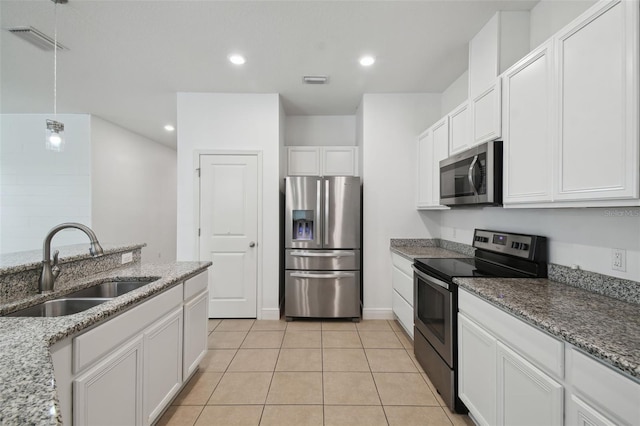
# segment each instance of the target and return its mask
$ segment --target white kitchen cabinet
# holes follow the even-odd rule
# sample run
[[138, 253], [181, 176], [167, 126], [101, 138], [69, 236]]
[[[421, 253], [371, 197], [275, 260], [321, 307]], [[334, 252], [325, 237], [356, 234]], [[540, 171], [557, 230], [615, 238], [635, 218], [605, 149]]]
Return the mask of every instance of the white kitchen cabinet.
[[433, 134], [430, 128], [418, 136], [417, 149], [417, 174], [416, 197], [416, 205], [418, 209], [431, 207], [434, 196], [433, 192], [434, 188], [432, 180], [433, 172]]
[[478, 423], [482, 425], [562, 425], [564, 392], [563, 379], [564, 346], [562, 342], [495, 307], [463, 289], [459, 289], [458, 340], [459, 372], [458, 381], [460, 397]]
[[458, 366], [459, 370], [458, 381], [459, 396], [473, 415], [476, 422], [482, 426], [496, 425], [496, 411], [497, 407], [496, 400], [497, 393], [496, 384], [496, 338], [487, 332], [463, 315], [458, 315], [458, 337], [459, 341], [458, 348]]
[[351, 146], [292, 146], [287, 148], [288, 156], [288, 175], [293, 176], [358, 176], [358, 148]]
[[180, 389], [183, 382], [182, 378], [183, 366], [182, 362], [183, 344], [183, 313], [182, 306], [179, 307], [145, 331], [144, 336], [144, 370], [143, 381], [144, 397], [143, 402], [144, 424], [152, 424], [163, 411]]
[[609, 366], [567, 343], [566, 348], [567, 381], [568, 387], [566, 398], [567, 411], [566, 415], [567, 425], [640, 425], [640, 383], [614, 370]]
[[184, 304], [184, 348], [183, 375], [185, 380], [194, 373], [207, 350], [208, 298], [208, 291], [203, 291]]
[[487, 88], [474, 98], [471, 98], [471, 118], [472, 146], [485, 142], [495, 140], [501, 137], [501, 122], [502, 118], [501, 103], [501, 78], [496, 78]]
[[401, 256], [395, 253], [391, 253], [392, 263], [392, 285], [393, 289], [392, 306], [394, 314], [407, 333], [413, 338], [414, 333], [413, 310], [414, 298], [412, 261]]
[[503, 201], [505, 205], [520, 203], [549, 202], [553, 200], [554, 140], [556, 136], [553, 125], [556, 111], [553, 81], [553, 48], [551, 42], [547, 42], [526, 56], [503, 74], [504, 94], [503, 109], [504, 123], [503, 138], [504, 164]]
[[494, 15], [474, 37], [469, 43], [469, 89], [470, 111], [470, 146], [497, 139], [501, 137], [501, 85], [499, 75], [529, 51], [529, 13], [525, 11], [500, 11]]
[[445, 116], [420, 135], [418, 139], [417, 168], [418, 172], [417, 193], [417, 209], [447, 209], [449, 208], [440, 204], [440, 175], [439, 162], [448, 157], [449, 141], [449, 117]]
[[467, 100], [448, 114], [449, 124], [449, 155], [455, 154], [469, 148], [472, 143], [471, 137], [470, 114], [469, 102]]
[[637, 199], [639, 195], [640, 176], [639, 165], [638, 101], [639, 97], [638, 38], [638, 1], [599, 1], [554, 37], [557, 57], [559, 124], [557, 130], [557, 156], [558, 160], [555, 199], [559, 201], [626, 199]]
[[142, 424], [142, 412], [143, 340], [142, 336], [138, 336], [109, 354], [97, 364], [78, 377], [73, 383], [73, 417], [75, 426], [94, 425], [103, 425], [107, 426], [120, 425], [137, 425]]
[[563, 386], [550, 377], [532, 364], [500, 342], [497, 342], [497, 357], [498, 361], [497, 374], [497, 425], [504, 426], [517, 425], [530, 426], [561, 426], [563, 422]]

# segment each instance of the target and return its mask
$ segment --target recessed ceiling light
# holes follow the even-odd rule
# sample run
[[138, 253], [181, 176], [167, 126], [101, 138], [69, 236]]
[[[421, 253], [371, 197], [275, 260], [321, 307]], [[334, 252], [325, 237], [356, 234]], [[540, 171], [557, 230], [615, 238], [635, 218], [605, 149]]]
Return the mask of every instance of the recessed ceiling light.
[[229, 61], [236, 65], [243, 65], [246, 61], [246, 59], [241, 55], [237, 54], [233, 54], [228, 57]]
[[360, 58], [359, 63], [363, 66], [370, 66], [374, 64], [375, 62], [375, 58], [372, 56], [367, 55]]
[[176, 128], [172, 125], [168, 124], [164, 126], [164, 129], [168, 132], [173, 132], [175, 129]]

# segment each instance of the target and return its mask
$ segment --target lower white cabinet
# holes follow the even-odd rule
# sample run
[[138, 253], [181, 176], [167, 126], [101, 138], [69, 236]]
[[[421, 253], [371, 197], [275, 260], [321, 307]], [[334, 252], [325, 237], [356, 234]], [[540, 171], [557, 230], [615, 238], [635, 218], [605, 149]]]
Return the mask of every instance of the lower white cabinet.
[[395, 253], [391, 253], [392, 259], [392, 285], [393, 289], [392, 300], [392, 307], [395, 316], [408, 334], [413, 338], [414, 333], [413, 292], [413, 280], [412, 261], [401, 256]]
[[522, 357], [501, 343], [497, 342], [497, 425], [550, 426], [561, 426], [563, 422], [563, 386]]
[[[554, 426], [563, 424], [563, 384], [543, 370], [555, 370], [555, 366], [562, 363], [562, 352], [557, 353], [557, 344], [562, 350], [562, 343], [510, 316], [464, 290], [459, 290], [458, 339], [459, 373], [458, 378], [459, 396], [469, 410], [471, 415], [479, 425], [509, 425]], [[522, 353], [513, 349], [528, 346], [551, 356], [549, 358], [533, 351], [533, 358], [525, 348]], [[518, 338], [510, 339], [510, 333], [518, 329]], [[545, 341], [540, 334], [552, 340]], [[536, 366], [538, 359], [544, 360]], [[560, 358], [554, 363], [553, 358]]]
[[183, 352], [184, 356], [183, 363], [183, 376], [185, 380], [195, 371], [207, 351], [208, 297], [208, 291], [204, 291], [184, 304], [184, 345]]
[[161, 413], [181, 388], [183, 367], [182, 363], [183, 337], [183, 311], [181, 305], [166, 317], [149, 328], [144, 334], [144, 362], [143, 389], [145, 389], [143, 401], [144, 424], [151, 424]]
[[458, 382], [459, 396], [473, 415], [478, 425], [496, 425], [496, 401], [496, 344], [498, 340], [465, 316], [458, 315], [458, 330], [459, 341], [458, 350], [459, 354], [458, 361], [459, 371]]
[[73, 382], [73, 424], [78, 425], [103, 425], [107, 426], [120, 425], [135, 425], [142, 424], [143, 336], [138, 336], [102, 359], [99, 363], [82, 374]]
[[85, 425], [148, 425], [153, 424], [197, 368], [207, 350], [207, 298], [207, 273], [204, 272], [153, 297], [79, 335], [68, 338], [56, 343], [51, 350], [57, 389], [64, 424]]
[[640, 425], [640, 381], [626, 376], [600, 360], [522, 321], [463, 289], [459, 289], [458, 338], [458, 350], [459, 368], [458, 381], [459, 395], [477, 424], [507, 426], [516, 425], [547, 426], [560, 425], [583, 426]]

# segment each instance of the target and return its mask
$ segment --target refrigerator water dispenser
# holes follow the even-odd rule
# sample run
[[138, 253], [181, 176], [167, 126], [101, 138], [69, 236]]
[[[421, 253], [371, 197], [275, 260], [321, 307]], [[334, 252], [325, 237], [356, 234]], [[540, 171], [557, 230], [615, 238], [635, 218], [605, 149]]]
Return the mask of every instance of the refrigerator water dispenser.
[[294, 210], [292, 215], [293, 223], [293, 227], [292, 232], [293, 240], [312, 241], [314, 238], [314, 229], [313, 210]]

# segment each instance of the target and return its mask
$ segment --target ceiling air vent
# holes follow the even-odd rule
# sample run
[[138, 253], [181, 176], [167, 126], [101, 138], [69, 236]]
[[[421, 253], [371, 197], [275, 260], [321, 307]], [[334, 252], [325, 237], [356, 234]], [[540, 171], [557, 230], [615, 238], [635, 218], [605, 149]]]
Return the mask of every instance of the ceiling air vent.
[[306, 84], [327, 84], [329, 79], [328, 76], [304, 76], [302, 81]]
[[[48, 51], [53, 51], [55, 43], [53, 38], [32, 27], [14, 27], [7, 30], [12, 33], [34, 45], [43, 50]], [[57, 43], [58, 49], [61, 50], [68, 50], [67, 48], [59, 43]]]

